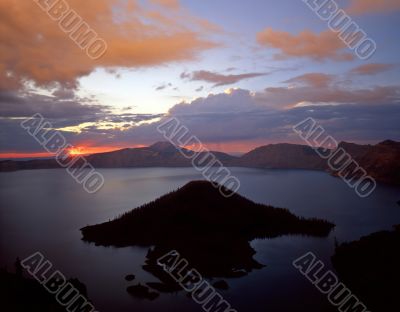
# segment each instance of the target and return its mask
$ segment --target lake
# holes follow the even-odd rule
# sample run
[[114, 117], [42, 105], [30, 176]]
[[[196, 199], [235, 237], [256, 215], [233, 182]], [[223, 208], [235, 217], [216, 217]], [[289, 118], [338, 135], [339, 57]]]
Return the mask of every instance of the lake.
[[[0, 173], [0, 266], [12, 269], [16, 257], [24, 258], [38, 250], [68, 277], [77, 277], [87, 286], [89, 295], [98, 311], [108, 312], [143, 311], [202, 311], [201, 307], [181, 292], [177, 294], [163, 294], [154, 301], [139, 300], [132, 297], [126, 292], [126, 286], [158, 280], [142, 269], [148, 248], [136, 247], [121, 248], [99, 247], [82, 241], [79, 229], [87, 225], [107, 221], [125, 212], [182, 186], [189, 181], [202, 179], [201, 175], [191, 168], [144, 168], [140, 169], [99, 169], [105, 178], [105, 186], [95, 194], [89, 194], [62, 169], [23, 171]], [[400, 224], [400, 208], [396, 203], [400, 198], [399, 189], [380, 185], [369, 198], [361, 198], [341, 180], [323, 172], [300, 170], [269, 170], [238, 168], [231, 168], [232, 174], [241, 181], [240, 194], [256, 202], [287, 208], [299, 216], [324, 218], [338, 225], [328, 238], [318, 238], [295, 236], [286, 236], [273, 239], [252, 241], [252, 246], [257, 252], [254, 258], [266, 266], [242, 278], [226, 279], [230, 286], [229, 290], [220, 292], [237, 311], [305, 311], [309, 312], [338, 311], [331, 307], [326, 297], [318, 292], [314, 286], [291, 265], [292, 261], [311, 250], [329, 267], [334, 250], [335, 240], [339, 242], [350, 241], [380, 230], [390, 230], [394, 224]], [[128, 282], [123, 278], [128, 274], [136, 274], [135, 282]]]

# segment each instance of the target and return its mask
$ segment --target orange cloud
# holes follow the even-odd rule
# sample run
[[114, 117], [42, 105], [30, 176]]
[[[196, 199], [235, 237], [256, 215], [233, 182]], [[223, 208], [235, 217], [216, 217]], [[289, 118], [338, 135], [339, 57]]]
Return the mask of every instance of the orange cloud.
[[372, 64], [367, 64], [359, 66], [351, 70], [351, 73], [361, 75], [374, 75], [383, 72], [387, 71], [395, 67], [391, 64], [371, 63]]
[[59, 28], [58, 22], [53, 20], [33, 1], [7, 0], [0, 0], [0, 40], [5, 48], [0, 51], [0, 88], [18, 87], [18, 83], [24, 80], [33, 80], [39, 85], [48, 85], [54, 82], [59, 82], [63, 84], [75, 84], [77, 78], [90, 74], [96, 67], [136, 67], [157, 65], [172, 61], [193, 59], [199, 51], [215, 47], [215, 43], [205, 39], [209, 32], [209, 23], [196, 17], [187, 17], [187, 11], [182, 8], [168, 9], [175, 1], [161, 1], [171, 5], [164, 6], [158, 11], [151, 9], [159, 14], [151, 14], [145, 7], [135, 1], [125, 2], [117, 0], [68, 0], [66, 3], [81, 16], [84, 21], [104, 39], [108, 46], [106, 53], [100, 59], [92, 60], [69, 37], [66, 33]]
[[319, 87], [326, 87], [333, 81], [334, 77], [331, 75], [329, 75], [321, 73], [310, 73], [292, 78], [284, 82], [289, 83], [298, 83], [303, 84], [308, 86]]
[[178, 0], [152, 0], [150, 1], [156, 4], [170, 8], [179, 8], [180, 5]]
[[400, 10], [400, 0], [351, 0], [349, 7], [345, 10], [350, 14], [357, 14], [378, 13], [382, 13], [389, 12], [397, 10]]
[[344, 43], [340, 40], [334, 32], [328, 30], [319, 34], [316, 34], [308, 30], [303, 31], [297, 35], [293, 35], [287, 32], [281, 31], [275, 31], [271, 28], [268, 28], [257, 34], [257, 40], [259, 44], [280, 50], [280, 53], [275, 57], [282, 59], [293, 57], [306, 57], [318, 60], [332, 59], [338, 61], [348, 61], [353, 59], [353, 57], [350, 53], [346, 53], [341, 50], [345, 47]]

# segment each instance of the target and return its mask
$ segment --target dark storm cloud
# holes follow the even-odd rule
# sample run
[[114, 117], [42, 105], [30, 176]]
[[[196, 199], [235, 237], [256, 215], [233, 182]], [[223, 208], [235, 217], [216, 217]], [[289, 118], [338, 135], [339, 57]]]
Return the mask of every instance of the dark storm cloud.
[[[400, 105], [393, 102], [376, 102], [375, 105], [358, 103], [352, 104], [320, 105], [316, 104], [300, 107], [279, 108], [265, 100], [265, 94], [253, 94], [245, 90], [232, 90], [230, 94], [219, 94], [197, 99], [188, 105], [184, 103], [175, 105], [169, 112], [168, 116], [163, 117], [159, 122], [132, 127], [124, 131], [117, 129], [107, 130], [101, 140], [102, 144], [110, 144], [117, 141], [126, 143], [133, 142], [137, 144], [150, 144], [163, 138], [156, 132], [156, 127], [167, 118], [175, 117], [190, 130], [190, 133], [197, 136], [204, 142], [214, 143], [219, 142], [230, 142], [250, 140], [284, 142], [301, 142], [297, 135], [292, 130], [293, 125], [309, 117], [313, 117], [332, 135], [338, 140], [365, 141], [374, 142], [390, 138], [400, 140], [400, 127], [398, 121], [400, 117]], [[81, 133], [81, 137], [89, 138], [91, 133]]]
[[109, 107], [101, 105], [91, 104], [83, 104], [76, 100], [61, 100], [57, 98], [49, 96], [36, 94], [21, 94], [14, 92], [0, 92], [0, 117], [29, 117], [36, 113], [40, 113], [47, 118], [66, 118], [64, 119], [86, 116], [94, 116], [97, 114], [103, 114], [109, 112]]
[[[0, 92], [0, 126], [1, 130], [0, 139], [0, 152], [14, 152], [18, 151], [29, 152], [43, 152], [43, 150], [34, 139], [27, 134], [20, 126], [21, 121], [38, 113], [42, 115], [53, 127], [52, 131], [56, 131], [56, 129], [68, 127], [75, 127], [85, 123], [108, 123], [109, 128], [122, 123], [131, 126], [138, 123], [162, 117], [164, 114], [142, 114], [124, 113], [118, 114], [111, 112], [108, 106], [82, 103], [78, 99], [70, 100], [65, 100], [46, 95], [30, 94], [23, 94], [15, 92]], [[84, 137], [89, 140], [95, 140], [102, 139], [103, 134], [107, 138], [111, 135], [109, 130], [98, 129], [96, 125], [92, 125], [82, 128], [82, 133], [63, 131], [64, 135], [70, 144], [75, 144]]]
[[[103, 145], [134, 146], [140, 144], [150, 144], [163, 139], [155, 128], [169, 117], [175, 117], [204, 143], [225, 143], [251, 140], [261, 142], [292, 142], [302, 143], [298, 136], [292, 131], [292, 126], [309, 117], [313, 117], [338, 141], [342, 140], [373, 143], [387, 139], [400, 140], [400, 117], [399, 88], [395, 86], [379, 87], [372, 87], [368, 89], [355, 89], [336, 87], [332, 90], [324, 87], [318, 88], [306, 86], [292, 88], [268, 88], [264, 91], [255, 93], [245, 90], [238, 89], [197, 99], [189, 103], [178, 104], [171, 108], [167, 115], [159, 114], [113, 114], [91, 108], [95, 114], [86, 116], [86, 120], [101, 121], [111, 126], [117, 122], [121, 126], [110, 129], [104, 129], [91, 125], [81, 129], [80, 133], [65, 132], [71, 143], [90, 141], [99, 146]], [[26, 151], [26, 147], [32, 147], [36, 145], [18, 129], [18, 120], [1, 119], [0, 124], [3, 130], [0, 142], [2, 151], [13, 150]], [[69, 120], [52, 118], [51, 122], [70, 124], [80, 119], [72, 116]], [[137, 124], [141, 121], [151, 121], [156, 118], [160, 118], [158, 122]]]

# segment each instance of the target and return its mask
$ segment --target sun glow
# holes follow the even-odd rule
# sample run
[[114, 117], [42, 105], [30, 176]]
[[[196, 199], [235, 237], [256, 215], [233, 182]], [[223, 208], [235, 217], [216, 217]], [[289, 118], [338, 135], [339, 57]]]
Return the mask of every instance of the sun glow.
[[128, 147], [123, 145], [109, 146], [104, 146], [84, 145], [76, 145], [78, 146], [74, 146], [69, 149], [68, 150], [68, 154], [73, 157], [80, 156], [84, 156], [93, 154], [110, 152], [122, 149]]
[[[80, 145], [72, 147], [67, 150], [68, 154], [72, 157], [84, 156], [92, 154], [110, 152], [118, 150], [129, 147], [143, 147], [143, 145], [128, 146], [124, 144], [112, 146], [104, 146], [84, 145]], [[31, 159], [38, 158], [53, 158], [55, 155], [51, 153], [47, 153], [43, 152], [36, 153], [20, 152], [22, 153], [14, 152], [7, 153], [0, 153], [0, 159], [10, 159], [27, 158]]]
[[231, 88], [224, 90], [224, 93], [230, 95], [236, 91], [237, 90], [239, 90], [239, 88], [233, 87], [235, 88]]
[[82, 147], [74, 147], [68, 150], [68, 154], [71, 156], [75, 156], [84, 155], [88, 153], [85, 153]]

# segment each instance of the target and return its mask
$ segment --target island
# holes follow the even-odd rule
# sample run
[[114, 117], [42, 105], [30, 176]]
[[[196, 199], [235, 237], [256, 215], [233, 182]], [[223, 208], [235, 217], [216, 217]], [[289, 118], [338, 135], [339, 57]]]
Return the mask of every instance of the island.
[[82, 228], [83, 240], [97, 245], [121, 247], [130, 246], [153, 246], [149, 250], [144, 268], [165, 283], [169, 282], [169, 286], [152, 283], [151, 287], [160, 291], [175, 291], [179, 288], [170, 281], [156, 262], [158, 258], [172, 250], [177, 250], [194, 267], [205, 277], [239, 277], [264, 266], [252, 258], [255, 253], [249, 242], [257, 238], [272, 238], [284, 235], [305, 235], [323, 237], [328, 235], [335, 225], [325, 220], [302, 218], [294, 215], [289, 210], [255, 203], [243, 197], [236, 193], [228, 198], [223, 196], [212, 182], [204, 181], [193, 181], [177, 190], [165, 195], [154, 201], [132, 210], [111, 221]]

